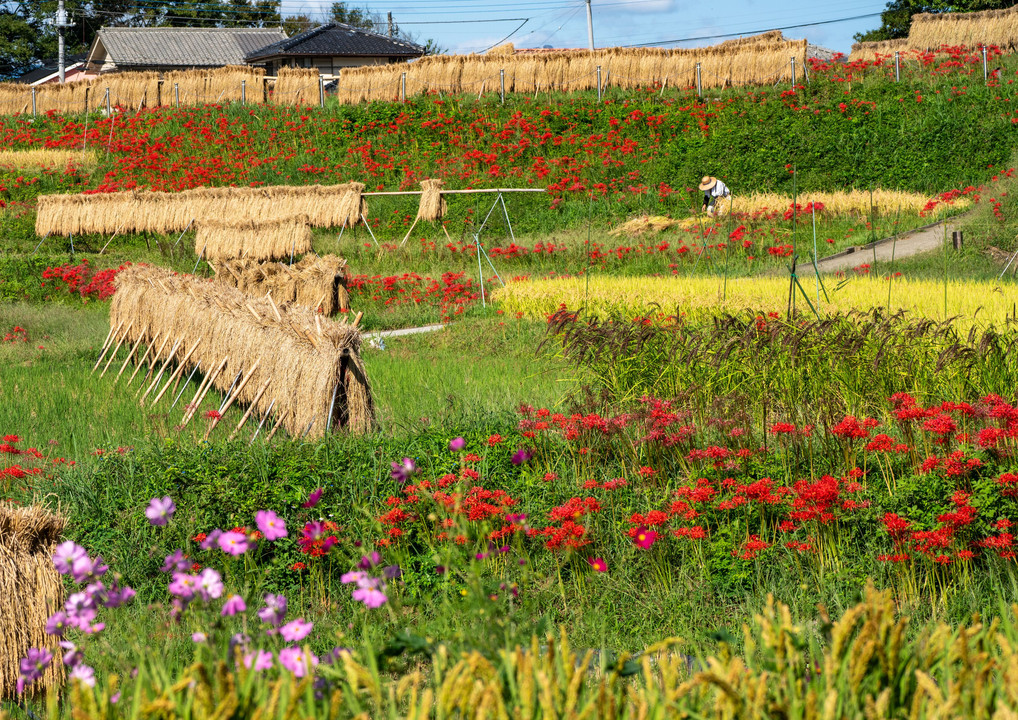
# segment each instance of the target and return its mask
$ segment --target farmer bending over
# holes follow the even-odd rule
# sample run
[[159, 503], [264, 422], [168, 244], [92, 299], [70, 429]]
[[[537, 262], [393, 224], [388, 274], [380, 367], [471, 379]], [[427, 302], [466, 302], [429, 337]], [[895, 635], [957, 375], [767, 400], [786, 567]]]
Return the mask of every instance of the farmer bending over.
[[731, 193], [727, 186], [722, 182], [716, 178], [711, 176], [704, 176], [699, 186], [699, 190], [704, 192], [704, 196], [703, 205], [700, 211], [705, 211], [708, 215], [713, 216], [715, 212], [715, 206], [718, 198], [725, 197], [730, 197]]

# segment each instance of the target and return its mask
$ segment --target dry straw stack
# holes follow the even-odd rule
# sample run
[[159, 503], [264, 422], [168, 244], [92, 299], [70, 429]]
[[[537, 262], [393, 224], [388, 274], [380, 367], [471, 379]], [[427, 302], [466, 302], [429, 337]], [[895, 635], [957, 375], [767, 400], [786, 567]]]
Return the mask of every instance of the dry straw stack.
[[43, 679], [44, 688], [59, 685], [63, 677], [63, 666], [60, 661], [59, 637], [45, 634], [45, 627], [49, 615], [62, 607], [64, 600], [63, 584], [53, 564], [52, 556], [65, 525], [65, 519], [36, 506], [17, 506], [0, 502], [0, 698], [13, 697], [19, 672], [19, 662], [31, 647], [49, 649], [58, 660], [48, 666]]
[[981, 45], [995, 45], [1007, 50], [1012, 50], [1018, 47], [1018, 6], [1011, 8], [968, 13], [921, 13], [913, 16], [908, 38], [908, 46], [923, 50], [938, 49], [943, 46], [960, 46], [975, 48]]
[[292, 302], [316, 311], [320, 308], [323, 315], [328, 316], [350, 308], [349, 294], [346, 288], [346, 261], [334, 255], [315, 257], [309, 255], [291, 266], [284, 263], [261, 263], [248, 259], [234, 259], [214, 264], [217, 281], [237, 288], [248, 295], [263, 297], [269, 293], [276, 302]]
[[279, 70], [271, 97], [271, 103], [278, 105], [298, 105], [317, 104], [319, 100], [319, 71], [314, 68], [284, 68]]
[[261, 261], [281, 259], [312, 252], [312, 232], [306, 215], [265, 220], [220, 220], [206, 219], [197, 224], [195, 236], [195, 252], [199, 257], [221, 261], [236, 258], [247, 258]]
[[422, 193], [420, 198], [419, 209], [417, 215], [418, 220], [434, 221], [441, 220], [447, 212], [447, 203], [442, 193], [444, 181], [440, 179], [426, 179], [421, 182]]
[[166, 74], [162, 86], [161, 103], [164, 107], [176, 105], [178, 92], [180, 105], [192, 105], [227, 102], [239, 102], [242, 98], [242, 82], [246, 83], [245, 101], [249, 103], [262, 103], [264, 96], [263, 87], [264, 69], [235, 66], [227, 66], [213, 71], [202, 70], [175, 71]]
[[337, 227], [354, 224], [368, 211], [362, 195], [365, 185], [352, 182], [338, 185], [200, 188], [175, 193], [140, 191], [95, 194], [43, 195], [37, 200], [36, 232], [40, 235], [75, 235], [92, 233], [137, 232], [168, 233], [179, 232], [204, 222], [256, 219], [261, 222], [291, 219], [297, 214], [305, 215], [311, 227]]
[[597, 87], [596, 67], [602, 66], [602, 84], [628, 88], [646, 87], [658, 82], [687, 87], [695, 83], [695, 63], [701, 63], [702, 87], [711, 88], [768, 82], [790, 78], [790, 59], [794, 56], [800, 69], [806, 61], [807, 41], [786, 40], [778, 30], [706, 48], [678, 49], [609, 49], [597, 51], [562, 51], [510, 54], [511, 45], [483, 55], [429, 56], [408, 65], [368, 66], [343, 71], [338, 90], [340, 102], [354, 103], [366, 100], [390, 100], [398, 96], [400, 75], [406, 73], [408, 94], [430, 91], [446, 93], [463, 92], [497, 92], [500, 88], [500, 70], [505, 70], [506, 92], [533, 93], [542, 90], [585, 90]]
[[849, 62], [861, 61], [872, 62], [878, 59], [878, 56], [884, 57], [893, 56], [896, 51], [905, 51], [908, 47], [908, 42], [907, 38], [896, 39], [880, 41], [873, 41], [856, 43], [852, 45], [849, 57]]
[[[120, 329], [113, 333], [132, 346], [140, 340], [151, 346], [154, 337], [170, 338], [157, 362], [182, 361], [186, 356], [185, 373], [198, 363], [217, 389], [229, 393], [235, 377], [240, 377], [238, 401], [253, 407], [253, 413], [264, 414], [269, 408], [292, 437], [323, 437], [327, 430], [364, 434], [374, 428], [374, 410], [370, 387], [360, 355], [360, 333], [351, 325], [322, 320], [310, 308], [249, 297], [237, 289], [154, 267], [134, 266], [119, 273], [115, 282], [117, 289], [111, 305], [111, 327]], [[265, 391], [258, 393], [268, 380]]]

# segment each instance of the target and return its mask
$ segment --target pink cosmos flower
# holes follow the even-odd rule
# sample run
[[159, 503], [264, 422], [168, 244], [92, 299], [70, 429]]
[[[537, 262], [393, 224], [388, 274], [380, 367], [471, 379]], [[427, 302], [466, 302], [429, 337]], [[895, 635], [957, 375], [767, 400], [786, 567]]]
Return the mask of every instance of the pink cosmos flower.
[[248, 550], [250, 545], [247, 536], [239, 532], [229, 531], [222, 534], [218, 539], [218, 544], [221, 550], [225, 553], [236, 556], [243, 554]]
[[318, 488], [310, 494], [307, 501], [301, 505], [304, 508], [312, 508], [316, 506], [320, 500], [323, 492], [323, 488]]
[[79, 664], [70, 672], [69, 677], [73, 680], [77, 680], [87, 687], [94, 688], [96, 684], [95, 674], [93, 668], [83, 664]]
[[287, 536], [287, 531], [284, 520], [276, 515], [272, 510], [261, 510], [256, 515], [256, 525], [263, 534], [267, 541], [274, 541]]
[[242, 597], [238, 595], [231, 595], [224, 604], [221, 613], [221, 617], [232, 616], [244, 612], [247, 610], [246, 605]]
[[210, 568], [206, 568], [197, 576], [198, 585], [196, 592], [205, 600], [215, 599], [221, 597], [224, 590], [224, 586], [221, 577], [218, 572]]
[[82, 547], [71, 541], [66, 541], [58, 546], [53, 555], [53, 559], [54, 565], [60, 574], [66, 575], [71, 573], [73, 565], [78, 559], [87, 557], [87, 553]]
[[263, 650], [257, 650], [257, 651], [243, 655], [243, 662], [246, 668], [251, 669], [258, 672], [270, 669], [273, 665], [273, 656], [271, 652]]
[[280, 625], [285, 617], [287, 610], [287, 598], [283, 595], [266, 594], [264, 599], [265, 607], [261, 608], [257, 613], [260, 619], [265, 623], [274, 626]]
[[587, 561], [594, 570], [599, 573], [603, 573], [607, 572], [607, 564], [603, 558], [587, 558]]
[[634, 537], [634, 542], [640, 549], [649, 549], [656, 541], [657, 537], [657, 533], [644, 527], [640, 527]]
[[301, 648], [292, 647], [280, 650], [279, 655], [279, 663], [285, 668], [291, 671], [297, 678], [303, 677], [309, 673], [312, 667], [318, 665], [318, 658], [312, 654], [305, 653]]
[[148, 506], [145, 511], [146, 516], [153, 526], [164, 526], [175, 512], [176, 507], [169, 495], [162, 498], [152, 498]]
[[280, 634], [286, 642], [298, 642], [306, 637], [310, 632], [313, 627], [313, 623], [307, 622], [302, 618], [298, 618], [285, 625], [280, 628]]
[[352, 592], [352, 598], [365, 604], [368, 608], [375, 609], [384, 605], [387, 601], [387, 597], [382, 591], [372, 588], [359, 587]]
[[465, 441], [463, 437], [458, 437], [450, 441], [449, 446], [450, 451], [457, 452], [462, 451], [465, 447]]
[[208, 636], [204, 633], [199, 631], [192, 634], [192, 641], [197, 644], [206, 642]]

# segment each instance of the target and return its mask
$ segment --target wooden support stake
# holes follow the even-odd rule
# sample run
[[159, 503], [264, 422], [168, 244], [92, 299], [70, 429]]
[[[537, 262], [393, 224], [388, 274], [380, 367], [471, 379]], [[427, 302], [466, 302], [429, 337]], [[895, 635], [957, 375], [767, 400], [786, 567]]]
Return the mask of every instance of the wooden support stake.
[[121, 346], [128, 337], [131, 329], [133, 326], [133, 321], [132, 321], [122, 335], [113, 351], [109, 356], [106, 364], [100, 375], [100, 378], [104, 376], [108, 370]]
[[156, 365], [162, 352], [171, 337], [167, 334], [157, 351], [149, 358], [149, 369], [143, 379], [142, 384], [136, 395], [141, 392], [141, 388], [144, 387], [144, 382], [151, 378]]
[[353, 322], [352, 325], [353, 327], [357, 327], [363, 315], [363, 311], [359, 311], [355, 317]]
[[157, 332], [155, 336], [151, 340], [147, 347], [146, 352], [142, 357], [128, 381], [128, 387], [133, 381], [133, 380], [139, 371], [144, 365], [150, 353], [153, 349], [161, 334], [161, 332]]
[[407, 233], [402, 241], [401, 240], [400, 247], [402, 247], [405, 245], [414, 229], [419, 219], [419, 215], [413, 222]]
[[112, 330], [107, 340], [102, 349], [98, 359], [92, 370], [93, 374], [97, 370], [110, 346], [112, 345], [113, 337], [118, 334], [123, 326], [123, 321], [117, 325], [116, 330]]
[[255, 407], [270, 383], [272, 379], [268, 378], [262, 385], [257, 392], [241, 420], [228, 438], [228, 442], [233, 440], [233, 439], [250, 417]]
[[207, 440], [214, 429], [231, 406], [259, 366], [261, 358], [259, 358], [234, 390], [224, 405], [218, 417], [213, 420], [202, 439]]
[[101, 362], [101, 358], [105, 350], [111, 341], [111, 337], [112, 338], [115, 331], [115, 328], [111, 325], [109, 332], [101, 347], [100, 355], [100, 359], [98, 360], [96, 365]]
[[157, 403], [173, 382], [180, 377], [188, 361], [197, 348], [202, 343], [202, 338], [199, 338], [192, 347], [181, 360], [177, 367], [164, 386], [152, 401], [153, 405]]
[[262, 320], [261, 316], [257, 312], [250, 303], [245, 303], [245, 305], [254, 316], [258, 322], [261, 322]]
[[226, 365], [229, 356], [225, 356], [215, 370], [208, 374], [199, 387], [191, 403], [185, 408], [185, 412], [182, 419], [181, 428], [185, 427], [193, 417], [208, 391], [211, 387], [214, 380]]
[[277, 322], [282, 323], [282, 318], [280, 313], [275, 303], [271, 296], [271, 291], [266, 296], [272, 308], [277, 320]]
[[114, 383], [118, 382], [121, 376], [125, 370], [128, 363], [135, 354], [149, 328], [145, 327], [143, 330], [129, 352], [115, 379]]
[[141, 398], [139, 403], [142, 407], [146, 398], [157, 386], [166, 369], [183, 341], [183, 338], [179, 338], [174, 345], [161, 367], [159, 371], [146, 391]]
[[284, 411], [279, 417], [273, 427], [271, 431], [265, 440], [266, 444], [270, 442], [276, 433], [284, 419], [289, 413], [289, 411]]

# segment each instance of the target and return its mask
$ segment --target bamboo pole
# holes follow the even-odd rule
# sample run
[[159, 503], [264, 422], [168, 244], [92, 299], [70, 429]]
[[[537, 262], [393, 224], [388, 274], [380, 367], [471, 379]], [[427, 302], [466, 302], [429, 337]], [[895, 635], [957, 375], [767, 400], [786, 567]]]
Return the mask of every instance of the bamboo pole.
[[363, 311], [359, 311], [355, 317], [355, 318], [352, 324], [353, 327], [357, 327], [363, 315]]
[[265, 440], [266, 444], [270, 442], [276, 433], [279, 427], [283, 421], [285, 417], [289, 414], [289, 411], [284, 411], [277, 420], [271, 431]]
[[228, 356], [225, 356], [220, 363], [203, 381], [200, 385], [191, 403], [186, 407], [184, 415], [182, 419], [181, 428], [185, 427], [190, 422], [211, 386], [214, 379], [220, 373], [227, 363]]
[[231, 406], [259, 366], [261, 358], [259, 358], [234, 390], [222, 408], [219, 412], [219, 416], [213, 419], [203, 438], [204, 440], [208, 439], [211, 433], [216, 427], [226, 412]]
[[96, 367], [100, 361], [101, 363], [101, 358], [110, 342], [116, 329], [111, 325], [109, 332], [101, 347], [100, 355], [100, 359], [96, 362]]
[[127, 383], [128, 387], [133, 381], [133, 380], [139, 371], [144, 365], [150, 353], [154, 347], [162, 332], [157, 332], [155, 336], [151, 340], [147, 347], [146, 352], [136, 366], [135, 370], [130, 377]]
[[237, 433], [242, 429], [243, 425], [247, 422], [255, 407], [273, 378], [268, 378], [262, 385], [256, 393], [247, 410], [238, 424], [227, 440], [228, 442], [233, 440]]
[[166, 369], [183, 341], [183, 337], [177, 339], [173, 347], [150, 385], [139, 401], [140, 406], [143, 406], [146, 398], [157, 386]]
[[203, 338], [199, 338], [182, 359], [175, 370], [160, 391], [152, 401], [153, 405], [159, 402], [159, 401], [173, 382], [180, 377], [189, 359], [201, 343]]
[[168, 332], [160, 346], [152, 356], [149, 361], [149, 370], [144, 377], [142, 381], [142, 385], [136, 394], [140, 393], [145, 382], [151, 377], [157, 363], [158, 363], [158, 359], [170, 338], [169, 333]]
[[105, 342], [98, 359], [91, 372], [94, 373], [103, 360], [107, 351], [112, 344], [113, 337], [120, 332], [120, 330], [123, 326], [123, 321], [117, 325], [116, 329], [112, 331]]
[[114, 383], [118, 382], [132, 356], [134, 356], [144, 337], [148, 330], [147, 326], [140, 334], [138, 338], [130, 350], [116, 377]]
[[254, 434], [249, 442], [249, 446], [253, 445], [253, 443], [257, 437], [269, 416], [274, 405], [276, 400], [274, 397], [268, 408], [264, 414]]
[[104, 376], [115, 358], [117, 353], [124, 342], [126, 340], [133, 325], [133, 321], [132, 321], [122, 335], [113, 351], [109, 356], [106, 364], [100, 375], [100, 378]]

